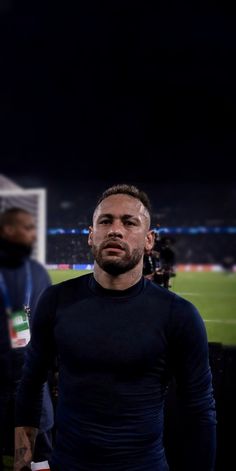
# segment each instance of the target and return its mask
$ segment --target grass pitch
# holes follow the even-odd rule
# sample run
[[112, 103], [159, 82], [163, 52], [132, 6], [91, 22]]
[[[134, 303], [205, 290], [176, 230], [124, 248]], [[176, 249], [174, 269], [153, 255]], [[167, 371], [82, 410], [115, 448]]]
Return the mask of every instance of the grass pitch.
[[[205, 322], [209, 342], [220, 342], [226, 345], [236, 345], [236, 274], [232, 274], [208, 272], [197, 273], [193, 272], [184, 273], [180, 272], [176, 277], [171, 278], [172, 287], [170, 289], [193, 303], [198, 309]], [[67, 279], [79, 276], [89, 271], [61, 270], [51, 270], [49, 273], [53, 283], [57, 283]]]

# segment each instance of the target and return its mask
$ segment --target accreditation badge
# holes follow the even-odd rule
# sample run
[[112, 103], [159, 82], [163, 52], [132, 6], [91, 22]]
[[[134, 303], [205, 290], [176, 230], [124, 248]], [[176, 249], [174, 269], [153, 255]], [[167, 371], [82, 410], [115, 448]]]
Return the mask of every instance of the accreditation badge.
[[21, 310], [10, 313], [8, 318], [9, 320], [9, 329], [11, 345], [12, 348], [18, 348], [25, 347], [28, 343], [30, 339], [30, 333], [29, 322], [27, 313], [23, 310]]
[[50, 468], [48, 462], [49, 461], [43, 461], [41, 462], [31, 462], [31, 470], [34, 471], [46, 471], [50, 470]]

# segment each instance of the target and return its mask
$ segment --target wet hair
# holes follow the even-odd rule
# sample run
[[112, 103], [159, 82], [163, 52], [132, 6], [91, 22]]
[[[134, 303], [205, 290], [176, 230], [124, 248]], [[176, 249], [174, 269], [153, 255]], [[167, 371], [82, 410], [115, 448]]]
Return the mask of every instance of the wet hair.
[[18, 207], [11, 207], [0, 214], [0, 230], [2, 230], [4, 226], [9, 225], [13, 225], [16, 221], [16, 217], [19, 216], [17, 215], [22, 213], [26, 214], [30, 214], [28, 211], [22, 208]]
[[117, 184], [110, 187], [104, 191], [98, 200], [96, 206], [95, 205], [95, 210], [102, 201], [108, 197], [112, 195], [121, 194], [123, 194], [131, 196], [139, 200], [147, 210], [149, 214], [151, 220], [151, 212], [152, 214], [151, 204], [148, 195], [143, 191], [136, 187], [137, 186], [126, 184]]

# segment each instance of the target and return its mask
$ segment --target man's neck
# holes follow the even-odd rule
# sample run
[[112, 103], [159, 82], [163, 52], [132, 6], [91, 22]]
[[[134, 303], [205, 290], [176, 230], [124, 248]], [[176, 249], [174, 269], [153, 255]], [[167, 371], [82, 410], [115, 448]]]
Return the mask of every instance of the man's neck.
[[125, 273], [118, 275], [112, 275], [106, 272], [98, 266], [98, 265], [95, 261], [94, 268], [94, 277], [97, 282], [105, 289], [120, 290], [124, 290], [129, 288], [137, 283], [141, 279], [142, 275], [142, 265], [138, 265], [131, 270]]
[[7, 239], [0, 237], [0, 263], [2, 266], [11, 267], [13, 268], [19, 266], [24, 263], [26, 259], [28, 259], [31, 253], [31, 247], [26, 246], [21, 244], [16, 244], [7, 240]]

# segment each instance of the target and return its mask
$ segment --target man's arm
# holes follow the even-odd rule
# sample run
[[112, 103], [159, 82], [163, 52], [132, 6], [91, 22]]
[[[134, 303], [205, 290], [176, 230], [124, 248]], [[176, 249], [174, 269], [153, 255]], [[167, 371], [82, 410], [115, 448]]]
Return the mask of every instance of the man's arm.
[[37, 432], [40, 423], [43, 395], [43, 386], [47, 378], [48, 372], [54, 360], [53, 323], [55, 309], [53, 303], [51, 303], [51, 293], [54, 299], [54, 290], [51, 285], [42, 295], [38, 303], [36, 311], [33, 318], [31, 339], [28, 345], [27, 345], [22, 377], [17, 391], [15, 403], [15, 424], [16, 428], [15, 439], [15, 471], [20, 471], [20, 468], [29, 466], [32, 459], [32, 455]]
[[31, 464], [35, 443], [36, 438], [38, 430], [37, 428], [29, 427], [15, 427], [15, 452], [14, 467], [14, 471], [21, 471], [22, 468], [27, 467], [31, 470]]
[[178, 297], [177, 296], [173, 311], [172, 338], [174, 340], [172, 356], [175, 376], [177, 385], [177, 395], [180, 417], [182, 438], [181, 443], [183, 444], [181, 452], [182, 458], [182, 470], [200, 471], [213, 471], [215, 462], [216, 446], [216, 421], [215, 402], [213, 392], [211, 370], [209, 364], [209, 358], [207, 334], [203, 320], [195, 307], [190, 303]]

